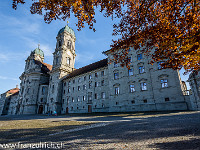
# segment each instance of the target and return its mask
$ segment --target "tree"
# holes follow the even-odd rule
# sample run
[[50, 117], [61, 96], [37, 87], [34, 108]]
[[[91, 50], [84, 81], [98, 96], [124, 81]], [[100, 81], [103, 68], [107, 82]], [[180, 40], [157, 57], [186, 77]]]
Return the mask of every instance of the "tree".
[[[165, 61], [162, 65], [165, 68], [181, 69], [183, 67], [187, 72], [200, 69], [200, 0], [41, 0], [32, 3], [30, 10], [32, 14], [44, 14], [44, 18], [45, 22], [50, 23], [52, 20], [69, 18], [72, 12], [78, 20], [77, 25], [79, 30], [85, 26], [85, 22], [89, 27], [95, 31], [93, 24], [96, 22], [95, 17], [95, 10], [98, 6], [105, 17], [117, 17], [121, 19], [119, 23], [114, 25], [113, 34], [121, 36], [118, 40], [114, 41], [111, 47], [115, 61], [127, 66], [129, 65], [128, 52], [129, 47], [134, 47], [135, 50], [140, 49], [144, 51], [148, 55], [152, 55], [152, 63], [160, 61]], [[13, 0], [13, 9], [17, 8], [18, 3], [25, 3], [25, 0]]]

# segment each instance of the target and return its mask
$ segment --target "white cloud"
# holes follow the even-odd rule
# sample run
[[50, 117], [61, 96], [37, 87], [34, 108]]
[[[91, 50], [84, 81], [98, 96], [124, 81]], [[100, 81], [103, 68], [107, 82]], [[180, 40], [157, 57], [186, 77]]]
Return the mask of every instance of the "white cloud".
[[20, 79], [8, 77], [2, 76], [0, 76], [0, 79], [5, 80], [13, 80], [18, 81]]

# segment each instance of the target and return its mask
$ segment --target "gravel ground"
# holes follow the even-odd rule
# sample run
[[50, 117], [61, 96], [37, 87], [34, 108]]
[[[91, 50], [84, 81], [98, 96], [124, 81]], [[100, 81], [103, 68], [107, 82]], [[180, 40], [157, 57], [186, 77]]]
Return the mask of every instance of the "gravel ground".
[[[102, 126], [98, 126], [90, 128], [85, 128], [69, 132], [64, 131], [51, 135], [39, 136], [36, 138], [31, 137], [22, 139], [18, 138], [12, 139], [11, 141], [7, 141], [4, 143], [15, 143], [20, 142], [23, 144], [35, 144], [41, 142], [46, 142], [63, 143], [62, 148], [65, 149], [107, 149], [111, 150], [118, 149], [131, 149], [135, 150], [140, 149], [154, 149], [183, 150], [191, 149], [200, 150], [200, 112], [194, 112], [156, 113], [134, 114], [135, 113], [125, 114], [107, 114], [95, 116], [96, 115], [66, 116], [61, 116], [57, 118], [52, 118], [46, 117], [46, 119], [61, 121], [65, 120], [82, 121], [90, 121], [95, 122], [98, 124], [107, 123]], [[20, 119], [20, 117], [15, 119]]]

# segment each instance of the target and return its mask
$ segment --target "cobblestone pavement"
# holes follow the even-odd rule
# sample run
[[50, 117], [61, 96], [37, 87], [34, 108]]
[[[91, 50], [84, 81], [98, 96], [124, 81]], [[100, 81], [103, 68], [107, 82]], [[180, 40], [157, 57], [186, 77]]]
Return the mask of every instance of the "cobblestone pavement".
[[[133, 114], [135, 113], [125, 114], [115, 114], [113, 115], [107, 114], [95, 116], [96, 115], [83, 115], [61, 116], [57, 117], [37, 116], [18, 116], [13, 119], [28, 119], [32, 118], [39, 119], [37, 118], [46, 119], [52, 119], [56, 121], [70, 120], [81, 121], [94, 121], [97, 123], [96, 126], [84, 127], [77, 129], [73, 131], [64, 131], [53, 134], [47, 136], [43, 136], [30, 138], [14, 139], [10, 141], [6, 141], [6, 143], [15, 143], [19, 142], [22, 144], [34, 144], [42, 142], [44, 143], [46, 142], [63, 143], [62, 148], [65, 149], [108, 149], [110, 150], [115, 149], [131, 149], [135, 150], [140, 149], [157, 149], [182, 150], [191, 149], [200, 150], [200, 111], [192, 112], [187, 112], [158, 113]], [[5, 117], [0, 117], [0, 120], [5, 119]]]

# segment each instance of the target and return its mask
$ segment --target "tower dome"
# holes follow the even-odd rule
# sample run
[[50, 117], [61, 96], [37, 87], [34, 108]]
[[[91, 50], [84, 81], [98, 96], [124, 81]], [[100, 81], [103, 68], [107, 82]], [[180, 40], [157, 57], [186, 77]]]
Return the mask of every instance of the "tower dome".
[[64, 32], [65, 31], [66, 31], [75, 37], [75, 33], [74, 30], [67, 25], [66, 26], [59, 30], [58, 35]]
[[42, 57], [44, 57], [44, 53], [39, 47], [37, 48], [31, 53], [39, 55]]

